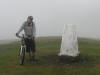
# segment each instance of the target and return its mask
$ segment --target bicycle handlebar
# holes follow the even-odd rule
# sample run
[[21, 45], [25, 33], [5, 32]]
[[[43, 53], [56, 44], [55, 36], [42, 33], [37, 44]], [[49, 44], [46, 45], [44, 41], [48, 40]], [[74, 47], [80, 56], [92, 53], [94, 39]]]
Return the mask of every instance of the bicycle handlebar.
[[23, 36], [15, 35], [19, 38], [23, 38], [24, 36], [24, 34], [21, 35]]
[[[19, 34], [16, 35], [17, 37], [23, 39], [21, 38], [25, 38], [25, 35], [23, 33], [21, 37]], [[32, 39], [34, 38], [32, 37], [26, 37]]]

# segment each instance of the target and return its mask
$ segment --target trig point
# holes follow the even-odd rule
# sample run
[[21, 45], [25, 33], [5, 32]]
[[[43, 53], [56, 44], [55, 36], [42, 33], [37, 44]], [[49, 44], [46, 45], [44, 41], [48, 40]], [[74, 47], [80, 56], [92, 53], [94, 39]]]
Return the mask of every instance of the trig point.
[[64, 27], [62, 38], [61, 48], [60, 51], [59, 56], [70, 56], [75, 57], [79, 55], [78, 46], [77, 36], [76, 31], [76, 25], [70, 24], [66, 25]]

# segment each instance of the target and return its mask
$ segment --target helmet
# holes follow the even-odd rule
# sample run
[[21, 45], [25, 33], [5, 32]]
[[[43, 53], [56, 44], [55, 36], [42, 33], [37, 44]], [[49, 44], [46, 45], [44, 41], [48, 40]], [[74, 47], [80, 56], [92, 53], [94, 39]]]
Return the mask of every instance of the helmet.
[[28, 16], [28, 20], [29, 19], [33, 20], [33, 16]]

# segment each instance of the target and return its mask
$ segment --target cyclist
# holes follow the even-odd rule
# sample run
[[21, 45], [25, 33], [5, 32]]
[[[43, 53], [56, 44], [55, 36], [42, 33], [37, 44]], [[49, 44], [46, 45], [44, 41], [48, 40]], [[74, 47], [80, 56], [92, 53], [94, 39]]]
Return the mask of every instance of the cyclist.
[[29, 52], [30, 61], [31, 59], [31, 51], [32, 53], [32, 60], [35, 61], [35, 51], [36, 53], [35, 44], [35, 40], [36, 30], [35, 23], [33, 21], [33, 16], [28, 16], [27, 21], [24, 22], [19, 30], [16, 34], [17, 38], [18, 37], [21, 31], [24, 30], [25, 37], [26, 51], [28, 54]]

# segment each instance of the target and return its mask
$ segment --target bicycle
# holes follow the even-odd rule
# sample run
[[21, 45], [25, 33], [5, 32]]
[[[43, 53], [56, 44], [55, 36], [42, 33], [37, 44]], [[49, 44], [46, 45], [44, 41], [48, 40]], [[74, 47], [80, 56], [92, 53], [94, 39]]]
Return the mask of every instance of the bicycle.
[[19, 59], [20, 63], [19, 61], [20, 65], [23, 65], [24, 64], [25, 56], [26, 47], [25, 43], [25, 39], [24, 34], [22, 34], [22, 38], [21, 36], [16, 36], [20, 38], [21, 38], [21, 42], [21, 46], [19, 50]]
[[[23, 65], [24, 63], [25, 57], [26, 47], [24, 34], [21, 35], [23, 36], [15, 35], [20, 38], [21, 38], [21, 45], [19, 51], [19, 55], [20, 65]], [[30, 62], [31, 60], [31, 54], [29, 52]], [[38, 59], [33, 60], [36, 62], [38, 62]], [[30, 39], [32, 38], [30, 37], [29, 37]]]

